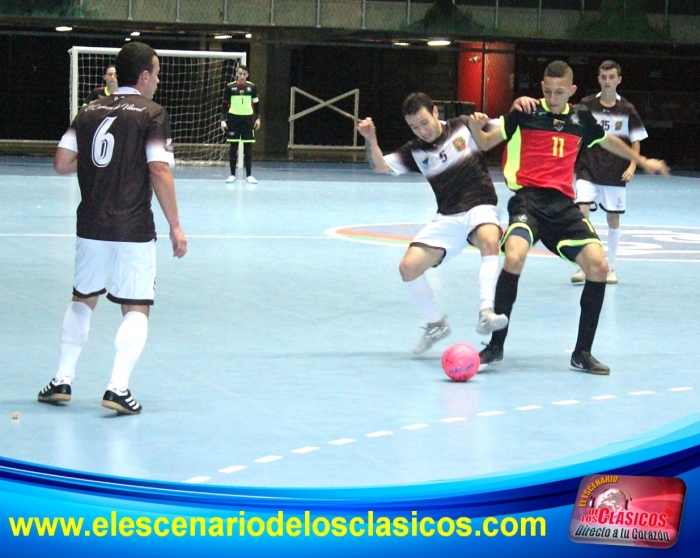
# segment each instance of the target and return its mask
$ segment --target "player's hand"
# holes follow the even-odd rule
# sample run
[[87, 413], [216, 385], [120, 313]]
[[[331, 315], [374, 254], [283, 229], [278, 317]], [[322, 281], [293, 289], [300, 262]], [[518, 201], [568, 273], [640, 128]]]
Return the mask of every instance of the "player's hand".
[[376, 128], [373, 122], [372, 118], [366, 118], [359, 121], [357, 125], [357, 131], [366, 139], [370, 141], [376, 140]]
[[523, 112], [527, 114], [534, 112], [535, 111], [540, 100], [525, 96], [523, 96], [514, 100], [510, 110], [515, 110], [519, 112]]
[[222, 132], [226, 133], [227, 131], [227, 124], [225, 121], [221, 121], [220, 127]]
[[256, 130], [256, 131], [260, 128], [261, 124], [261, 122], [260, 118], [257, 118], [254, 123], [254, 130]]
[[642, 161], [642, 166], [647, 173], [652, 174], [658, 174], [666, 176], [670, 175], [670, 169], [666, 163], [666, 162], [662, 160], [645, 158], [643, 162]]
[[180, 227], [174, 227], [170, 229], [170, 238], [172, 243], [173, 251], [173, 257], [182, 258], [187, 252], [187, 240], [184, 233]]
[[636, 164], [632, 163], [624, 172], [621, 177], [624, 182], [629, 182], [633, 179], [635, 172], [636, 168]]
[[486, 113], [476, 112], [468, 116], [468, 120], [478, 129], [483, 129], [485, 125], [489, 122], [490, 119]]

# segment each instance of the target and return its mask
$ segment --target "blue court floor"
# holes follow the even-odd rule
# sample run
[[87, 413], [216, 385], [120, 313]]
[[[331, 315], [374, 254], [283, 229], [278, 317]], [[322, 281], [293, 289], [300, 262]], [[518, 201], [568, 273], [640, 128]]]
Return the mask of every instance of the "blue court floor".
[[[433, 216], [435, 205], [429, 186], [419, 177], [376, 176], [359, 164], [255, 163], [258, 185], [225, 184], [226, 167], [183, 167], [175, 170], [181, 218], [190, 249], [183, 260], [172, 259], [165, 221], [155, 203], [159, 234], [157, 296], [151, 316], [148, 343], [132, 377], [131, 390], [145, 408], [140, 416], [119, 416], [99, 405], [111, 371], [114, 336], [120, 321], [119, 307], [104, 299], [98, 304], [78, 369], [71, 403], [58, 406], [37, 403], [36, 394], [56, 372], [60, 323], [71, 296], [75, 209], [79, 199], [76, 178], [56, 176], [48, 160], [7, 158], [0, 161], [0, 254], [2, 313], [0, 327], [0, 456], [79, 471], [156, 480], [243, 486], [332, 487], [394, 485], [497, 474], [567, 458], [634, 438], [700, 410], [698, 327], [700, 304], [697, 287], [700, 270], [700, 178], [689, 176], [662, 178], [638, 175], [629, 187], [628, 213], [623, 216], [618, 286], [609, 286], [593, 353], [613, 369], [609, 378], [569, 371], [569, 356], [575, 341], [581, 289], [568, 281], [575, 266], [535, 250], [525, 267], [501, 368], [481, 373], [467, 383], [452, 383], [441, 370], [440, 356], [450, 342], [465, 341], [476, 346], [487, 339], [476, 334], [478, 253], [470, 251], [429, 273], [438, 302], [451, 321], [454, 333], [419, 359], [410, 355], [424, 324], [402, 286], [397, 267], [410, 235]], [[505, 209], [509, 193], [494, 169], [501, 206]], [[592, 214], [603, 241], [607, 238], [604, 215]]]

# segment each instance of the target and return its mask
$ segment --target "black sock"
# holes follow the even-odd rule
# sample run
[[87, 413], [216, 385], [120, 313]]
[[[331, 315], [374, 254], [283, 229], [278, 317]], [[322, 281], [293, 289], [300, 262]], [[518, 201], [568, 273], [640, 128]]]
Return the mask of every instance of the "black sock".
[[251, 176], [252, 172], [252, 143], [245, 143], [244, 146], [244, 163], [246, 171], [246, 176]]
[[229, 161], [230, 165], [231, 175], [236, 176], [236, 170], [238, 155], [238, 143], [230, 143]]
[[[505, 314], [510, 319], [512, 309], [517, 297], [519, 275], [511, 273], [503, 269], [500, 274], [497, 282], [495, 294], [494, 312], [497, 314]], [[494, 331], [492, 335], [490, 344], [503, 347], [508, 331], [508, 326], [502, 330]]]
[[577, 355], [583, 350], [590, 352], [596, 334], [599, 318], [603, 304], [606, 286], [606, 282], [594, 282], [586, 279], [580, 301], [581, 310], [577, 342], [573, 353]]

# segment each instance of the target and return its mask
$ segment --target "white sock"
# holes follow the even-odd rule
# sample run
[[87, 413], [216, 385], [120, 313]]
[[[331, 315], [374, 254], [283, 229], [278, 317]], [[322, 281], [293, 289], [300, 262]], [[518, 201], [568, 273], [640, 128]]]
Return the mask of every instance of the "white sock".
[[615, 268], [617, 252], [618, 251], [620, 235], [620, 228], [616, 229], [608, 228], [608, 246], [607, 259], [609, 264], [610, 270], [614, 270]]
[[130, 375], [145, 346], [148, 330], [148, 317], [141, 312], [131, 311], [124, 315], [122, 322], [116, 335], [114, 344], [115, 350], [115, 355], [113, 369], [108, 389], [123, 393], [128, 389]]
[[408, 282], [404, 282], [408, 290], [409, 294], [422, 314], [427, 323], [438, 322], [442, 320], [443, 316], [439, 311], [435, 303], [433, 291], [428, 280], [425, 275], [422, 275], [415, 280]]
[[88, 336], [92, 311], [88, 305], [81, 302], [72, 301], [67, 308], [62, 325], [60, 337], [60, 348], [59, 365], [54, 379], [58, 383], [72, 383], [75, 376], [75, 371], [77, 362]]
[[494, 308], [494, 303], [496, 286], [500, 272], [500, 267], [499, 256], [494, 255], [490, 256], [483, 256], [482, 259], [479, 274], [480, 310], [486, 308]]

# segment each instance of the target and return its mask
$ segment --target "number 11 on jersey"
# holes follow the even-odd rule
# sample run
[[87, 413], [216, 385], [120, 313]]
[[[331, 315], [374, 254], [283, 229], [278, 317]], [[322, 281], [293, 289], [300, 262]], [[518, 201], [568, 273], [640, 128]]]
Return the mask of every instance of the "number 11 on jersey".
[[553, 157], [564, 157], [564, 144], [565, 138], [561, 137], [554, 136], [552, 137], [553, 143]]

